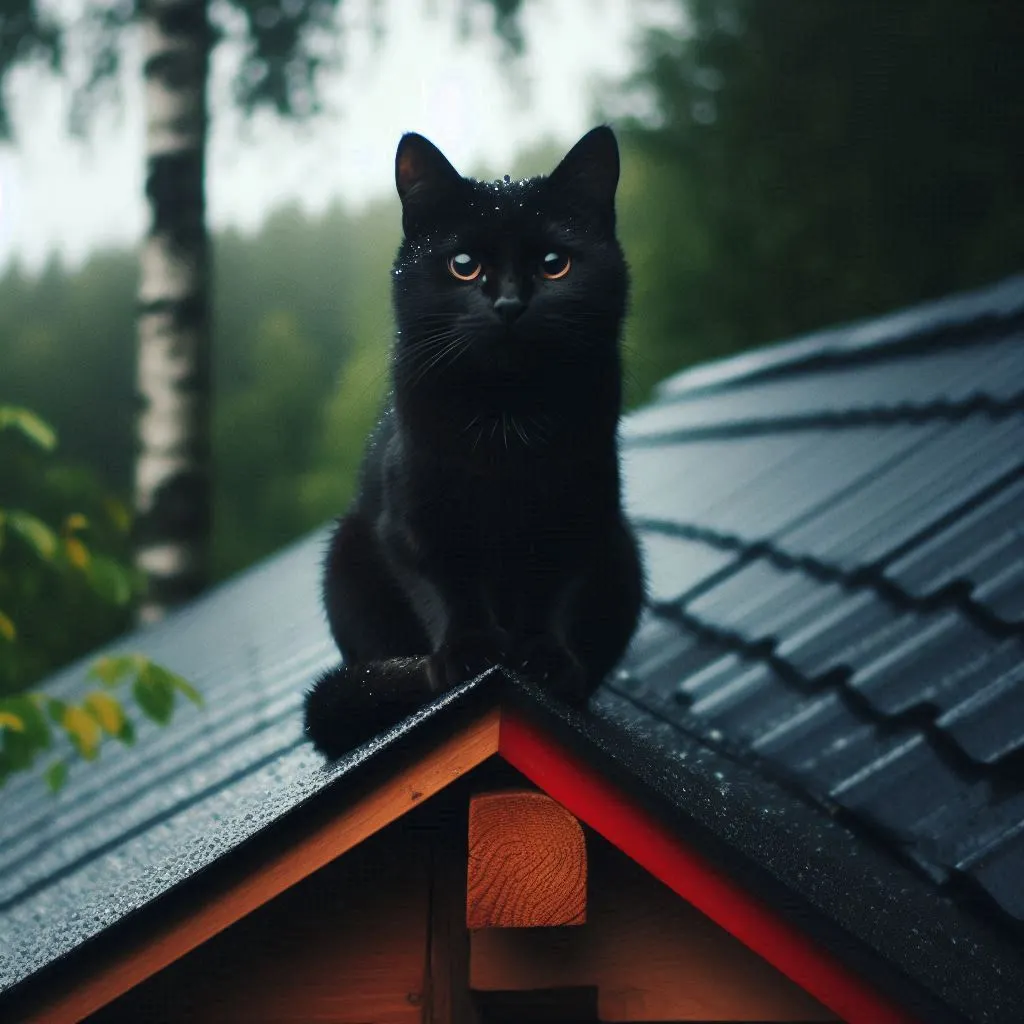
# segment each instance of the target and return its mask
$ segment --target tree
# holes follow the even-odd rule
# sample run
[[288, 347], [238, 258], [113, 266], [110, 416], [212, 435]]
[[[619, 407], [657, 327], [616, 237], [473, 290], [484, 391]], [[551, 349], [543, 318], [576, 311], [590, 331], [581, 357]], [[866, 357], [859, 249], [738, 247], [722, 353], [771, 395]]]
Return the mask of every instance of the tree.
[[644, 164], [650, 198], [663, 217], [635, 248], [648, 276], [638, 284], [661, 296], [630, 329], [652, 333], [652, 349], [674, 339], [676, 364], [971, 287], [1019, 270], [1024, 222], [1024, 60], [1024, 4], [993, 0], [861, 0], [677, 0], [683, 31], [656, 31], [647, 37], [639, 84], [653, 96], [656, 116], [629, 131], [628, 142]]
[[[133, 22], [142, 28], [146, 119], [146, 190], [151, 222], [141, 248], [137, 322], [138, 452], [135, 477], [136, 561], [150, 582], [138, 615], [142, 621], [156, 620], [170, 607], [196, 595], [207, 582], [209, 570], [210, 503], [210, 261], [204, 197], [205, 149], [209, 115], [207, 91], [211, 49], [224, 37], [210, 22], [210, 0], [83, 0], [84, 14], [75, 21], [61, 22], [41, 0], [7, 0], [0, 18], [0, 139], [10, 136], [11, 122], [2, 91], [6, 76], [20, 63], [40, 60], [58, 72], [65, 66], [65, 54], [73, 49], [85, 57], [89, 71], [78, 87], [72, 110], [73, 128], [82, 129], [93, 104], [116, 80], [123, 31]], [[235, 99], [247, 113], [265, 106], [284, 116], [305, 117], [318, 112], [316, 81], [322, 68], [336, 62], [337, 11], [343, 0], [225, 0], [243, 18], [245, 54], [235, 84]], [[461, 0], [460, 15], [468, 27], [468, 10], [476, 3], [492, 7], [495, 31], [513, 48], [521, 44], [516, 17], [523, 0]]]

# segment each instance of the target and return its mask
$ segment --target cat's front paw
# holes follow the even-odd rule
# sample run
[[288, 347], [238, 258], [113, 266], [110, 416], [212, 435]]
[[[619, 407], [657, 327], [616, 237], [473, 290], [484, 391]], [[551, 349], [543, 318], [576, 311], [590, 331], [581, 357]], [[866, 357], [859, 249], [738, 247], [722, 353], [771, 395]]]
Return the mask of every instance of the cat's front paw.
[[438, 650], [429, 660], [428, 670], [432, 685], [438, 693], [476, 677], [492, 667], [505, 663], [508, 646], [508, 636], [503, 630], [493, 629], [485, 631], [464, 633], [445, 641]]
[[527, 680], [541, 685], [547, 690], [572, 703], [583, 703], [589, 695], [586, 684], [586, 673], [581, 663], [568, 648], [554, 637], [541, 635], [524, 643], [513, 660], [513, 667]]

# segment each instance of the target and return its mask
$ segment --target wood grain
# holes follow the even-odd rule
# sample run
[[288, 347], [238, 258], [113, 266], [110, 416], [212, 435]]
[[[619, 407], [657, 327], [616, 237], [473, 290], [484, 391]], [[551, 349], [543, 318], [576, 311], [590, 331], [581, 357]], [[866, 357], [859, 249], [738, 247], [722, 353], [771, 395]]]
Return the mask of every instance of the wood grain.
[[818, 1021], [838, 1019], [815, 999], [600, 837], [588, 833], [592, 879], [588, 923], [579, 929], [549, 928], [528, 931], [489, 929], [471, 933], [470, 983], [474, 991], [521, 991], [596, 986], [598, 991], [598, 1019], [605, 1021]]
[[523, 789], [473, 795], [470, 802], [466, 919], [469, 929], [581, 925], [586, 918], [587, 860], [585, 838], [580, 824], [566, 809], [543, 793]]
[[497, 751], [500, 716], [496, 708], [412, 763], [291, 846], [270, 856], [261, 868], [234, 881], [201, 907], [184, 908], [176, 919], [162, 921], [131, 949], [119, 950], [68, 987], [52, 994], [25, 1022], [33, 1024], [74, 1024], [111, 1001], [369, 837], [491, 756]]

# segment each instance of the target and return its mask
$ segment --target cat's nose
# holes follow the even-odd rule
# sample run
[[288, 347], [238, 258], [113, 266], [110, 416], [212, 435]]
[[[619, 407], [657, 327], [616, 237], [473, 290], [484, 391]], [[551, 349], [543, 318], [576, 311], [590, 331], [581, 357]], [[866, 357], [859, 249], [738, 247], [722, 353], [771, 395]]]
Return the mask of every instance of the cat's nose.
[[520, 298], [513, 296], [501, 296], [494, 301], [493, 307], [498, 316], [507, 324], [511, 324], [522, 313], [525, 308], [525, 304]]

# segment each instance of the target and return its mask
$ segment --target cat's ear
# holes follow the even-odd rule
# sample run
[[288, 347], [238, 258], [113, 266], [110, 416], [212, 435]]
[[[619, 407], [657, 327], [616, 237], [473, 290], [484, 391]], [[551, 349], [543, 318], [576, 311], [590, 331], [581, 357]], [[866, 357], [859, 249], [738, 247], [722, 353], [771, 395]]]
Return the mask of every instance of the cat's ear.
[[463, 180], [458, 172], [435, 145], [421, 135], [414, 133], [407, 133], [402, 136], [397, 149], [395, 163], [396, 186], [403, 206], [403, 222], [407, 232], [416, 222], [426, 209], [436, 204], [453, 191]]
[[603, 211], [614, 213], [614, 198], [619, 176], [619, 152], [614, 134], [608, 126], [600, 126], [591, 130], [578, 141], [548, 178], [549, 185]]

